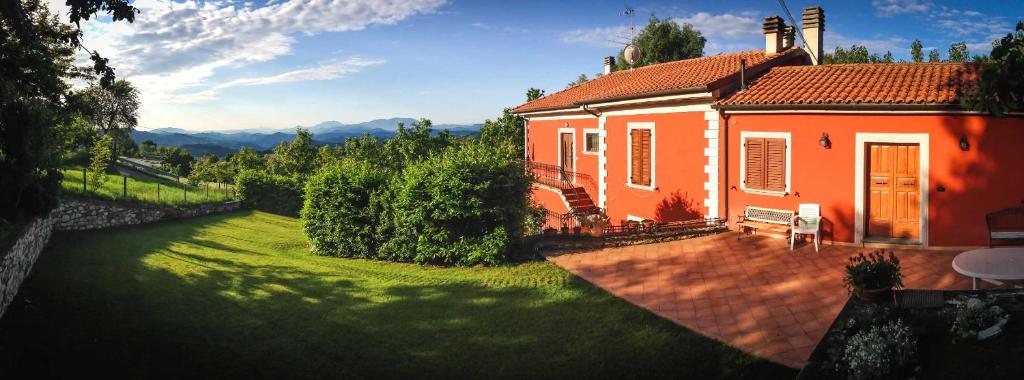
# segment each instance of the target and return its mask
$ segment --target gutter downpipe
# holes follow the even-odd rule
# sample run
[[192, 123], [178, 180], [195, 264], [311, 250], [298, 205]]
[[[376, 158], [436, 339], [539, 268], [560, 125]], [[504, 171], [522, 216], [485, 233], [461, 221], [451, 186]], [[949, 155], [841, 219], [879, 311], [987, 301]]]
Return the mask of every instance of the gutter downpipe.
[[730, 220], [729, 207], [730, 194], [729, 181], [729, 144], [728, 139], [729, 133], [728, 129], [729, 123], [729, 115], [723, 110], [719, 110], [723, 124], [722, 132], [723, 148], [724, 151], [722, 157], [723, 177], [721, 178], [722, 182], [722, 192], [724, 216], [727, 228]]
[[584, 104], [580, 106], [581, 110], [596, 117], [600, 117], [601, 113], [599, 112], [594, 111], [590, 109], [588, 104]]

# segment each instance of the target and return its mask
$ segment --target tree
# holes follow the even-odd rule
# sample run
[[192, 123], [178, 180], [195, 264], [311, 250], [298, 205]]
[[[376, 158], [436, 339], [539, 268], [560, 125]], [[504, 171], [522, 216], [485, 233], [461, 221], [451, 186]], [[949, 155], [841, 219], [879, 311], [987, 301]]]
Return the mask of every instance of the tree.
[[921, 41], [916, 38], [911, 45], [911, 54], [913, 62], [917, 62], [918, 63], [923, 62], [924, 58], [923, 51], [923, 47]]
[[139, 148], [140, 156], [144, 158], [148, 158], [152, 159], [158, 156], [158, 147], [156, 143], [149, 139], [147, 139], [141, 143]]
[[191, 172], [191, 168], [194, 158], [187, 150], [176, 147], [162, 147], [161, 160], [161, 165], [164, 169], [177, 175], [180, 177], [187, 177]]
[[950, 45], [948, 53], [948, 62], [967, 62], [970, 58], [970, 54], [968, 48], [964, 42], [958, 42]]
[[245, 147], [241, 147], [237, 153], [230, 158], [230, 161], [237, 172], [242, 172], [248, 170], [263, 170], [265, 167], [265, 160], [253, 148]]
[[[632, 41], [635, 46], [639, 48], [641, 58], [631, 67], [640, 67], [653, 64], [699, 57], [703, 55], [706, 38], [690, 24], [679, 24], [671, 19], [660, 20], [652, 14], [649, 20], [648, 24]], [[629, 69], [630, 65], [626, 63], [623, 55], [620, 51], [616, 63], [617, 70]]]
[[87, 115], [102, 134], [112, 136], [115, 143], [113, 147], [115, 156], [120, 154], [120, 148], [131, 138], [130, 133], [137, 125], [139, 103], [138, 96], [138, 90], [129, 82], [125, 80], [117, 80], [109, 86], [105, 87], [94, 84], [83, 91], [82, 96], [84, 100]]
[[573, 81], [568, 83], [566, 87], [568, 87], [567, 88], [576, 86], [584, 83], [590, 80], [588, 78], [585, 74], [581, 74]]
[[301, 128], [297, 128], [295, 138], [289, 142], [283, 142], [274, 148], [267, 158], [267, 166], [271, 174], [282, 176], [289, 176], [299, 178], [312, 174], [315, 168], [317, 152], [313, 142], [312, 134], [307, 130]]
[[113, 157], [112, 149], [111, 147], [113, 143], [112, 139], [109, 135], [104, 135], [97, 140], [91, 151], [88, 182], [92, 188], [97, 188], [106, 178], [108, 169]]
[[535, 88], [531, 88], [527, 90], [527, 102], [532, 101], [540, 98], [544, 96], [545, 91], [540, 89]]
[[979, 81], [977, 89], [966, 93], [961, 99], [964, 107], [973, 110], [985, 112], [999, 116], [1009, 112], [1019, 112], [1024, 111], [1024, 58], [1024, 22], [1018, 22], [1013, 33], [1009, 34], [993, 43], [993, 48], [987, 60], [980, 63]]
[[870, 53], [866, 46], [854, 44], [848, 50], [838, 46], [833, 53], [825, 53], [824, 60], [824, 64], [848, 64], [871, 63], [893, 63], [893, 58], [892, 54], [889, 50], [882, 56], [876, 53]]
[[[38, 0], [0, 1], [0, 105], [0, 219], [15, 220], [44, 214], [56, 206], [60, 175], [57, 169], [59, 152], [54, 126], [69, 122], [78, 110], [70, 84], [75, 79], [86, 79], [90, 72], [74, 65], [75, 52], [81, 48], [79, 28], [62, 23]], [[75, 24], [100, 12], [111, 15], [113, 21], [133, 21], [136, 11], [127, 0], [66, 0], [71, 9], [67, 17]], [[101, 85], [108, 85], [114, 81], [114, 71], [96, 51], [85, 51], [93, 61], [91, 73], [100, 76]]]
[[939, 53], [937, 49], [932, 49], [929, 53], [928, 58], [928, 62], [941, 62], [941, 58]]

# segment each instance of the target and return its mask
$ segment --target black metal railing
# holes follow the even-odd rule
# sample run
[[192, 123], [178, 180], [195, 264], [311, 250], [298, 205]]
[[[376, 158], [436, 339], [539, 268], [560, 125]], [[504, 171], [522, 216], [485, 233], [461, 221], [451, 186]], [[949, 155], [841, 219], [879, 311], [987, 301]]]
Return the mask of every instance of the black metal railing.
[[593, 177], [588, 174], [567, 170], [565, 170], [562, 166], [531, 161], [529, 161], [526, 166], [536, 182], [547, 185], [557, 187], [564, 190], [566, 189], [581, 188], [588, 194], [596, 205], [598, 195], [596, 182]]

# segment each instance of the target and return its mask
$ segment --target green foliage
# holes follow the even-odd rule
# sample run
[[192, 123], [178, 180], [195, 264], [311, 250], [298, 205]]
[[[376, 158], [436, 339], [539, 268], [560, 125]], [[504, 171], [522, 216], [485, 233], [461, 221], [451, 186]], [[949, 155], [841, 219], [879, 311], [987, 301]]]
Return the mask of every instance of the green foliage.
[[129, 141], [132, 141], [130, 133], [138, 124], [139, 92], [131, 83], [125, 80], [116, 80], [108, 86], [95, 84], [83, 90], [80, 95], [83, 101], [82, 109], [85, 115], [102, 134], [113, 136], [112, 148], [115, 155], [123, 155], [122, 151]]
[[230, 161], [218, 159], [215, 155], [206, 155], [201, 158], [193, 162], [191, 166], [191, 171], [188, 177], [189, 182], [195, 185], [203, 182], [226, 183], [231, 183], [236, 174], [235, 170]]
[[309, 176], [314, 172], [315, 168], [317, 152], [312, 139], [312, 134], [307, 130], [301, 128], [297, 128], [295, 138], [289, 142], [283, 142], [274, 148], [271, 154], [267, 155], [267, 167], [270, 173], [279, 176], [290, 176], [298, 178]]
[[993, 43], [993, 48], [988, 59], [981, 62], [979, 77], [979, 82], [977, 90], [967, 92], [962, 98], [962, 105], [966, 108], [1001, 116], [1008, 112], [1019, 112], [1024, 111], [1024, 58], [1024, 22], [1018, 22], [1014, 32], [1009, 34]]
[[880, 249], [867, 255], [861, 253], [848, 259], [849, 263], [846, 266], [844, 281], [848, 289], [852, 291], [857, 288], [867, 290], [890, 288], [903, 288], [901, 269], [899, 260], [891, 250], [886, 256]]
[[527, 102], [532, 101], [540, 98], [544, 96], [545, 91], [540, 89], [534, 88], [530, 88], [527, 92]]
[[90, 186], [95, 187], [106, 180], [107, 172], [113, 159], [112, 144], [112, 139], [109, 135], [105, 135], [97, 139], [91, 151], [88, 182]]
[[937, 49], [933, 49], [929, 52], [928, 57], [928, 62], [933, 63], [942, 61], [940, 55], [939, 51]]
[[570, 82], [566, 85], [566, 88], [574, 87], [581, 84], [588, 82], [590, 80], [587, 76], [587, 75], [581, 73], [574, 81]]
[[911, 56], [913, 61], [918, 63], [923, 62], [924, 58], [923, 50], [923, 46], [920, 40], [915, 39], [911, 45]]
[[338, 163], [339, 161], [344, 155], [343, 149], [339, 146], [324, 145], [318, 150], [315, 165], [318, 169]]
[[158, 145], [151, 140], [147, 139], [140, 144], [139, 149], [139, 153], [141, 157], [149, 159], [159, 159], [159, 154]]
[[387, 170], [363, 161], [346, 159], [323, 168], [305, 184], [305, 202], [301, 213], [304, 230], [312, 243], [314, 254], [346, 257], [379, 258], [378, 248], [387, 236], [379, 236], [376, 231], [387, 204], [382, 204], [380, 194], [386, 190], [386, 185], [390, 178], [390, 174]]
[[880, 326], [873, 326], [856, 334], [848, 340], [843, 352], [843, 358], [847, 367], [849, 378], [855, 380], [880, 380], [898, 378], [911, 362], [917, 350], [917, 340], [913, 335], [910, 328], [899, 319]]
[[261, 171], [250, 170], [239, 173], [235, 180], [237, 194], [244, 205], [260, 210], [282, 215], [296, 216], [303, 207], [303, 183], [298, 179], [293, 177], [274, 175]]
[[346, 139], [344, 145], [341, 149], [341, 155], [347, 158], [367, 161], [391, 169], [398, 170], [427, 157], [437, 154], [456, 143], [456, 139], [446, 131], [434, 134], [431, 121], [427, 119], [421, 119], [413, 124], [411, 128], [406, 128], [403, 124], [399, 124], [394, 137], [383, 141], [368, 134], [361, 137], [351, 137]]
[[188, 177], [191, 172], [191, 169], [194, 158], [187, 150], [176, 147], [161, 147], [161, 165], [163, 169], [182, 177]]
[[529, 205], [528, 196], [530, 181], [512, 150], [507, 146], [488, 146], [481, 144], [474, 144], [449, 150], [443, 154], [413, 165], [395, 183], [393, 206], [394, 238], [381, 249], [391, 256], [397, 256], [405, 252], [415, 252], [414, 261], [424, 263], [468, 265], [501, 263], [506, 260], [507, 250], [512, 242], [522, 236]]
[[882, 56], [876, 53], [870, 53], [866, 46], [854, 44], [848, 49], [837, 47], [833, 53], [826, 53], [823, 62], [826, 64], [850, 64], [873, 63], [893, 63], [893, 58], [892, 53], [888, 51]]
[[512, 108], [505, 108], [500, 118], [495, 120], [486, 120], [481, 128], [481, 133], [480, 142], [485, 145], [495, 145], [504, 144], [511, 145], [516, 151], [516, 157], [523, 157], [524, 147], [523, 143], [525, 126], [525, 122], [522, 118], [512, 114]]
[[970, 59], [970, 54], [968, 48], [964, 42], [958, 42], [950, 45], [948, 53], [948, 62], [968, 62]]
[[[703, 55], [706, 38], [689, 24], [681, 25], [671, 19], [660, 20], [652, 14], [647, 25], [633, 40], [633, 44], [639, 48], [641, 58], [631, 67], [640, 67], [653, 64], [699, 57]], [[617, 70], [622, 70], [630, 68], [620, 51], [616, 62]]]
[[242, 147], [235, 155], [231, 156], [230, 161], [236, 172], [240, 172], [248, 170], [264, 170], [266, 166], [264, 158], [252, 148]]
[[127, 179], [127, 198], [124, 192], [125, 181], [121, 175], [108, 175], [102, 183], [87, 185], [87, 189], [83, 189], [83, 167], [68, 167], [61, 169], [62, 175], [61, 189], [63, 193], [80, 197], [102, 199], [107, 201], [176, 206], [222, 202], [234, 199], [233, 189], [228, 186], [210, 186], [207, 193], [207, 187], [199, 187], [179, 182], [171, 178], [145, 174], [129, 175]]

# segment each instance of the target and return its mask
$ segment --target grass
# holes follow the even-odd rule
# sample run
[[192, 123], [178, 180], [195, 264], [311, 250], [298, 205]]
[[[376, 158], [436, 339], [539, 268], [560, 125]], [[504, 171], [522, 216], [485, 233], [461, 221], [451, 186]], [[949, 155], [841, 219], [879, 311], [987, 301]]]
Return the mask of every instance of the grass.
[[0, 324], [0, 373], [31, 371], [36, 376], [76, 377], [96, 371], [112, 377], [294, 378], [408, 377], [423, 378], [634, 378], [639, 377], [708, 378], [792, 378], [796, 373], [687, 330], [613, 296], [545, 261], [493, 267], [447, 268], [311, 256], [298, 219], [247, 211], [149, 226], [93, 232], [61, 233], [55, 236]]
[[124, 196], [124, 176], [120, 174], [108, 174], [98, 187], [94, 188], [91, 184], [87, 184], [83, 192], [83, 174], [82, 167], [68, 167], [60, 169], [64, 177], [61, 184], [63, 193], [87, 197], [118, 201], [127, 201], [154, 204], [177, 206], [192, 204], [215, 203], [234, 199], [230, 187], [224, 186], [219, 189], [216, 184], [211, 184], [208, 191], [205, 185], [197, 187], [177, 182], [173, 180], [146, 175], [127, 169], [127, 197]]

